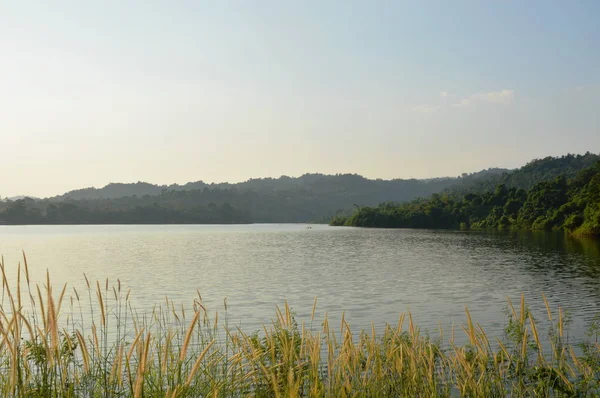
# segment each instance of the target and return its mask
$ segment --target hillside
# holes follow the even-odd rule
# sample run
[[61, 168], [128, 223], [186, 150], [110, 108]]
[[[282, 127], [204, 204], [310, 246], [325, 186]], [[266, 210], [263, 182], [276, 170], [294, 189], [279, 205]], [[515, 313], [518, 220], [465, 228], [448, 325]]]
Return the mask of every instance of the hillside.
[[373, 180], [354, 174], [325, 175], [321, 174], [308, 174], [298, 177], [288, 177], [252, 179], [241, 183], [207, 184], [201, 181], [178, 185], [163, 186], [140, 182], [131, 184], [115, 183], [99, 189], [89, 188], [69, 192], [60, 196], [40, 200], [27, 198], [0, 202], [0, 223], [17, 224], [144, 223], [186, 223], [317, 222], [331, 219], [332, 215], [349, 216], [356, 207], [370, 207], [386, 202], [403, 203], [440, 193], [452, 197], [459, 197], [466, 192], [482, 194], [501, 183], [509, 189], [519, 189], [553, 178], [561, 172], [568, 178], [600, 157], [590, 154], [535, 160], [515, 171], [493, 168], [457, 177], [449, 177], [420, 180], [413, 179]]
[[325, 175], [321, 174], [306, 174], [299, 177], [260, 178], [234, 184], [227, 183], [207, 184], [201, 181], [188, 183], [183, 185], [157, 185], [141, 182], [129, 184], [117, 183], [110, 184], [102, 188], [88, 188], [69, 192], [46, 200], [53, 203], [70, 202], [82, 207], [96, 209], [108, 200], [111, 204], [111, 208], [126, 209], [132, 206], [152, 206], [156, 203], [168, 206], [189, 206], [227, 203], [251, 215], [252, 220], [256, 222], [302, 222], [328, 219], [331, 215], [351, 209], [356, 205], [367, 206], [390, 200], [401, 202], [429, 196], [433, 193], [442, 191], [464, 181], [473, 182], [502, 174], [505, 169], [490, 169], [484, 171], [452, 178], [448, 177], [425, 180], [408, 179], [373, 180], [354, 174]]
[[148, 223], [235, 223], [258, 222], [314, 222], [327, 220], [334, 214], [342, 214], [357, 206], [375, 205], [385, 200], [406, 201], [421, 197], [425, 197], [448, 188], [460, 181], [468, 181], [486, 178], [504, 172], [500, 169], [491, 169], [486, 171], [454, 178], [439, 178], [427, 180], [371, 180], [355, 174], [340, 174], [336, 175], [308, 174], [295, 178], [288, 177], [255, 179], [236, 184], [206, 184], [200, 181], [183, 185], [160, 186], [141, 182], [133, 184], [111, 184], [99, 189], [91, 188], [73, 191], [60, 196], [42, 200], [24, 199], [13, 201], [0, 202], [0, 222], [11, 224]]
[[365, 204], [393, 198], [400, 201], [409, 200], [443, 190], [451, 187], [461, 180], [474, 182], [495, 175], [500, 175], [508, 170], [502, 169], [491, 169], [461, 177], [446, 177], [423, 180], [412, 179], [372, 180], [356, 174], [338, 174], [334, 175], [316, 174], [305, 174], [299, 177], [282, 176], [278, 178], [257, 178], [238, 183], [214, 183], [208, 184], [201, 181], [191, 182], [181, 185], [176, 184], [168, 185], [156, 185], [145, 182], [129, 183], [112, 183], [100, 188], [87, 188], [71, 191], [59, 196], [48, 198], [54, 201], [79, 200], [115, 199], [132, 196], [154, 196], [173, 191], [188, 191], [201, 190], [205, 188], [212, 190], [235, 190], [239, 192], [255, 192], [261, 194], [272, 194], [276, 192], [295, 191], [300, 190], [322, 195], [337, 194], [344, 192], [353, 197], [357, 197], [358, 203]]
[[[493, 191], [479, 192], [469, 192], [463, 195], [435, 194], [428, 198], [402, 204], [385, 203], [375, 207], [365, 207], [358, 209], [349, 217], [336, 217], [330, 222], [334, 225], [392, 228], [478, 228], [546, 230], [563, 230], [579, 235], [600, 236], [600, 160], [573, 175], [574, 169], [565, 167], [565, 172], [551, 179], [556, 169], [555, 164], [572, 165], [572, 161], [565, 162], [564, 158], [557, 159], [532, 162], [506, 176], [501, 181], [528, 183], [541, 175], [549, 178], [535, 184], [528, 190], [514, 186], [510, 187], [503, 183], [497, 185]], [[585, 164], [580, 157], [575, 164], [580, 165]], [[539, 174], [540, 169], [548, 172]]]
[[458, 181], [459, 182], [446, 191], [453, 193], [477, 192], [479, 193], [493, 191], [497, 185], [502, 184], [509, 188], [513, 188], [529, 190], [535, 185], [541, 182], [554, 179], [559, 176], [563, 176], [567, 178], [572, 178], [580, 171], [593, 165], [600, 160], [600, 155], [594, 154], [588, 152], [582, 155], [569, 154], [564, 156], [556, 157], [549, 156], [541, 159], [534, 159], [522, 167], [515, 170], [506, 170], [502, 173], [491, 174], [484, 178]]
[[191, 182], [184, 185], [156, 185], [145, 182], [129, 183], [111, 183], [101, 188], [96, 188], [92, 187], [74, 190], [58, 196], [50, 198], [55, 201], [74, 200], [107, 199], [114, 199], [129, 196], [143, 196], [148, 195], [153, 196], [161, 194], [163, 190], [171, 191], [176, 190], [192, 190], [201, 189], [208, 185], [199, 180], [198, 182]]

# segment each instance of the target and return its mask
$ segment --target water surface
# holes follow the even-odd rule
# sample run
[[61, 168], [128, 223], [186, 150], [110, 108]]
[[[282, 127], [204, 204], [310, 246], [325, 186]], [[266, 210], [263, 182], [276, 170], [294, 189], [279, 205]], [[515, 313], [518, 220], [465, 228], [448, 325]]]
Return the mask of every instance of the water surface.
[[410, 310], [421, 328], [433, 330], [439, 325], [464, 324], [464, 309], [467, 305], [473, 316], [491, 335], [500, 336], [506, 319], [504, 312], [507, 296], [516, 303], [523, 292], [536, 316], [543, 317], [545, 313], [541, 293], [545, 293], [551, 304], [566, 308], [573, 320], [572, 335], [581, 338], [586, 323], [600, 311], [600, 247], [598, 243], [572, 239], [561, 234], [545, 233], [487, 233], [448, 231], [360, 229], [340, 227], [270, 224], [229, 226], [48, 226], [0, 227], [0, 248], [10, 275], [14, 275], [23, 249], [27, 253], [31, 275], [35, 281], [42, 282], [47, 268], [55, 284], [67, 282], [78, 287], [84, 286], [83, 272], [93, 279], [120, 281], [131, 288], [135, 307], [148, 309], [168, 296], [177, 302], [190, 303], [199, 289], [209, 309], [223, 311], [223, 299], [227, 297], [229, 322], [247, 331], [256, 330], [274, 317], [274, 308], [287, 300], [301, 321], [309, 322], [314, 298], [318, 297], [317, 324], [327, 312], [335, 323], [343, 312], [353, 329], [371, 328], [371, 321], [378, 327], [386, 323], [396, 323], [401, 312]]

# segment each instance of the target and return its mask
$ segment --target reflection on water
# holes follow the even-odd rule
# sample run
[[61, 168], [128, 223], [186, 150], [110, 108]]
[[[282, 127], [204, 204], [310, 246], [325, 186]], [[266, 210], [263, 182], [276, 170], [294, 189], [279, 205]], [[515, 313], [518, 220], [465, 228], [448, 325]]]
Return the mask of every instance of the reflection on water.
[[504, 311], [507, 296], [516, 302], [523, 293], [537, 317], [544, 318], [545, 311], [541, 295], [543, 291], [553, 307], [559, 305], [568, 310], [573, 319], [572, 332], [574, 337], [582, 336], [584, 324], [600, 311], [600, 244], [595, 241], [574, 239], [559, 233], [505, 232], [497, 233], [415, 230], [379, 230], [296, 225], [247, 225], [243, 226], [52, 226], [0, 227], [0, 250], [13, 276], [22, 249], [26, 251], [34, 280], [41, 281], [48, 268], [56, 283], [68, 282], [81, 288], [83, 284], [83, 272], [95, 279], [117, 280], [131, 287], [135, 306], [146, 309], [164, 300], [165, 294], [176, 301], [190, 303], [198, 288], [210, 309], [221, 310], [224, 297], [228, 297], [228, 321], [250, 332], [273, 318], [275, 305], [288, 301], [301, 321], [309, 319], [314, 298], [318, 297], [318, 319], [328, 312], [333, 322], [339, 320], [344, 310], [353, 330], [396, 322], [400, 313], [409, 309], [421, 328], [434, 329], [439, 325], [463, 324], [464, 308], [468, 306], [474, 318], [493, 336], [500, 336], [505, 319]]

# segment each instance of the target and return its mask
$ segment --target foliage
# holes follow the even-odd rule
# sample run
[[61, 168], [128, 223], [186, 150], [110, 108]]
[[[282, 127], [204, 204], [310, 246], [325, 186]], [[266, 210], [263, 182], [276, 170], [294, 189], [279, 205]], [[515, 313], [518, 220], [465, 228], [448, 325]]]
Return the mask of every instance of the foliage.
[[581, 171], [569, 181], [564, 174], [552, 180], [537, 183], [528, 191], [500, 184], [495, 187], [494, 191], [481, 193], [470, 192], [460, 196], [448, 193], [440, 194], [433, 194], [430, 198], [402, 204], [384, 203], [374, 208], [362, 207], [349, 217], [337, 217], [332, 220], [332, 225], [390, 228], [491, 228], [501, 229], [512, 228], [538, 230], [563, 230], [579, 235], [600, 236], [600, 162]]
[[593, 166], [596, 162], [600, 161], [600, 155], [594, 154], [588, 152], [582, 155], [568, 154], [564, 156], [556, 157], [549, 156], [541, 159], [535, 159], [529, 162], [524, 166], [513, 171], [505, 170], [501, 173], [488, 174], [487, 178], [470, 179], [461, 181], [448, 189], [449, 192], [463, 194], [471, 192], [480, 193], [494, 190], [496, 186], [502, 184], [509, 188], [513, 188], [529, 190], [538, 183], [553, 180], [560, 176], [564, 176], [568, 179], [575, 177], [581, 170]]
[[37, 201], [30, 199], [22, 199], [5, 203], [0, 215], [0, 221], [5, 224], [162, 224], [187, 224], [191, 223], [206, 224], [214, 224], [249, 223], [250, 218], [247, 212], [234, 208], [226, 201], [218, 205], [214, 203], [198, 203], [185, 206], [179, 201], [166, 198], [149, 198], [125, 198], [109, 201], [71, 201], [65, 202]]
[[[562, 172], [568, 179], [600, 157], [591, 153], [536, 160], [517, 170], [510, 172], [505, 169], [490, 169], [453, 178], [373, 180], [354, 174], [306, 174], [297, 178], [288, 177], [253, 179], [239, 183], [208, 184], [200, 181], [179, 185], [160, 186], [142, 182], [131, 184], [110, 184], [100, 189], [89, 188], [68, 192], [58, 197], [42, 199], [22, 198], [0, 201], [0, 224], [161, 224], [165, 223], [194, 224], [273, 222], [328, 222], [333, 214], [338, 216], [337, 225], [346, 216], [350, 216], [349, 208], [372, 206], [392, 200], [399, 203], [418, 199], [438, 193], [441, 200], [449, 196], [452, 200], [468, 193], [482, 194], [494, 190], [495, 185], [502, 184], [508, 189], [530, 189], [537, 183], [554, 180]], [[430, 207], [437, 221], [425, 220], [422, 215], [412, 214], [410, 224], [427, 224], [431, 227], [441, 223], [458, 227], [463, 220], [456, 221], [452, 215], [438, 214], [435, 207]], [[377, 223], [396, 224], [390, 217], [378, 215]], [[593, 225], [586, 224], [584, 231], [593, 232]], [[500, 223], [508, 227], [510, 214]], [[590, 209], [587, 219], [593, 219], [596, 212]], [[579, 228], [578, 218], [574, 217], [570, 222]], [[510, 213], [519, 203], [508, 204]]]
[[456, 179], [446, 178], [429, 181], [419, 180], [370, 180], [357, 175], [348, 174], [331, 176], [311, 173], [298, 178], [259, 179], [237, 184], [214, 184], [210, 185], [197, 183], [178, 186], [160, 187], [145, 183], [127, 184], [111, 184], [101, 189], [89, 189], [71, 192], [59, 197], [40, 200], [28, 199], [0, 202], [0, 222], [8, 224], [68, 224], [197, 223], [299, 222], [327, 221], [331, 215], [355, 204], [374, 205], [391, 197], [401, 200], [409, 200], [441, 190], [455, 183]]

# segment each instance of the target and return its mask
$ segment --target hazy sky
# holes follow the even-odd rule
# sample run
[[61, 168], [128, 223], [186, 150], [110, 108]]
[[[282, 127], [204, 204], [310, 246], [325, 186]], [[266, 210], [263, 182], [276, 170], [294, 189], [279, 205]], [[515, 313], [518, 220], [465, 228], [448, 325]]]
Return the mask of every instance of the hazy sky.
[[140, 180], [157, 183], [197, 181], [239, 181], [254, 177], [298, 175], [308, 172], [337, 173], [357, 172], [368, 177], [398, 178], [456, 175], [494, 166], [516, 167], [535, 157], [600, 150], [600, 1], [372, 1], [105, 1], [39, 2], [23, 0], [0, 4], [0, 195], [55, 195], [74, 188]]

